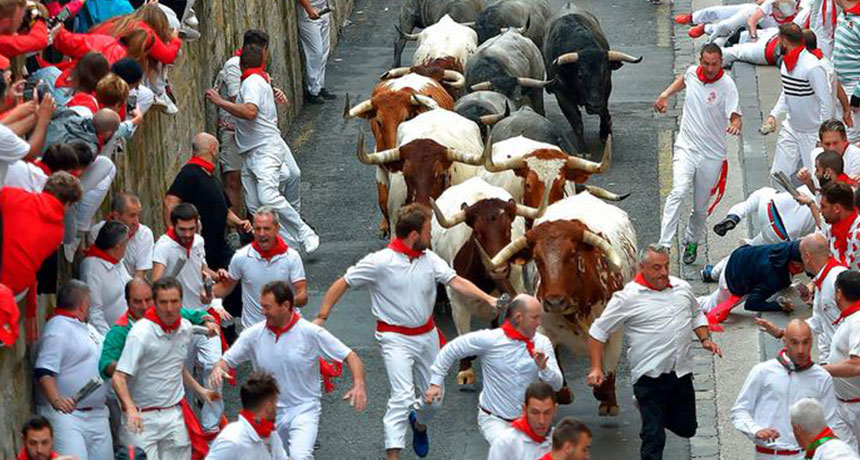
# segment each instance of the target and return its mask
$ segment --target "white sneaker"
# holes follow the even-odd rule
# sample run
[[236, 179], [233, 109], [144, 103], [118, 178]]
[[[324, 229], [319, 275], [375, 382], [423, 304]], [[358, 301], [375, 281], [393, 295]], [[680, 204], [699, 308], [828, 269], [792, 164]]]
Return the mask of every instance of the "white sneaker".
[[186, 41], [192, 41], [196, 40], [200, 38], [200, 32], [193, 28], [186, 25], [182, 27], [181, 26], [179, 34], [180, 38]]
[[68, 263], [73, 263], [77, 249], [80, 243], [80, 239], [76, 238], [72, 243], [63, 245], [63, 250], [65, 258]]
[[303, 243], [304, 248], [306, 253], [310, 254], [317, 250], [320, 244], [320, 240], [319, 236], [315, 233], [311, 233], [304, 238]]
[[193, 8], [190, 8], [188, 12], [187, 16], [184, 21], [183, 21], [185, 25], [194, 29], [198, 28], [199, 24], [198, 20], [196, 16], [196, 13]]
[[172, 101], [166, 93], [154, 96], [153, 106], [160, 106], [165, 114], [173, 115], [179, 112], [179, 110], [175, 103]]

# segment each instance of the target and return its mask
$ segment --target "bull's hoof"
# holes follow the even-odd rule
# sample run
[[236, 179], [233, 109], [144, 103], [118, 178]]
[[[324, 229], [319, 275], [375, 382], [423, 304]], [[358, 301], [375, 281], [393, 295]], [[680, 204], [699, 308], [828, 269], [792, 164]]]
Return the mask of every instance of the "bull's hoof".
[[617, 416], [619, 412], [619, 408], [617, 404], [609, 404], [600, 402], [598, 410], [600, 416]]
[[458, 385], [475, 385], [475, 375], [473, 370], [474, 369], [471, 368], [458, 372], [456, 380]]
[[383, 217], [380, 222], [377, 234], [380, 239], [388, 239], [390, 235], [390, 229], [388, 221]]
[[572, 403], [574, 399], [574, 395], [567, 386], [563, 386], [556, 394], [558, 404], [567, 405]]

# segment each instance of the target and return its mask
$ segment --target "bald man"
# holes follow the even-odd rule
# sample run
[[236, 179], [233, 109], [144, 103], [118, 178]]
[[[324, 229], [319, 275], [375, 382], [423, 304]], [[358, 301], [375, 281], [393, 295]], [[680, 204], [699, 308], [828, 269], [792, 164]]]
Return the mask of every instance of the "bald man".
[[510, 302], [505, 322], [499, 328], [476, 331], [459, 337], [445, 345], [437, 356], [431, 368], [430, 386], [425, 392], [425, 400], [429, 403], [442, 396], [444, 378], [455, 361], [474, 356], [480, 357], [483, 379], [483, 389], [479, 397], [477, 416], [479, 429], [489, 444], [510, 427], [515, 419], [522, 415], [522, 403], [526, 390], [531, 383], [541, 380], [551, 385], [556, 392], [562, 388], [563, 380], [550, 340], [544, 335], [537, 332], [543, 313], [541, 303], [534, 297], [521, 293]]
[[790, 421], [789, 406], [804, 398], [814, 398], [820, 402], [829, 424], [841, 436], [849, 430], [838, 416], [832, 376], [820, 366], [811, 362], [812, 331], [808, 323], [795, 318], [786, 326], [783, 337], [784, 347], [775, 358], [756, 365], [750, 372], [732, 409], [732, 421], [736, 429], [747, 436], [754, 444], [756, 460], [803, 459], [805, 446], [801, 447], [795, 438]]

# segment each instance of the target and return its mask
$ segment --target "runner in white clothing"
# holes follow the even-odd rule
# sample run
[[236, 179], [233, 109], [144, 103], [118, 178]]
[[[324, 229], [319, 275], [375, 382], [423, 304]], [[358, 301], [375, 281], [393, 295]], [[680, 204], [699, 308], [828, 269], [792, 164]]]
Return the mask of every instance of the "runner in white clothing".
[[789, 408], [791, 424], [795, 438], [806, 453], [805, 459], [814, 460], [856, 460], [860, 459], [857, 455], [855, 446], [837, 438], [827, 423], [824, 412], [819, 401], [813, 398], [805, 398], [796, 402]]
[[240, 392], [242, 407], [238, 419], [225, 427], [211, 445], [206, 460], [287, 460], [287, 455], [275, 426], [279, 389], [276, 379], [270, 374], [257, 373], [250, 376], [247, 382], [242, 385]]
[[[693, 207], [684, 240], [684, 264], [692, 264], [696, 258], [698, 245], [704, 236], [706, 217], [721, 198], [724, 191], [727, 168], [726, 133], [737, 135], [741, 132], [742, 122], [737, 89], [732, 79], [724, 73], [720, 47], [708, 43], [700, 50], [700, 66], [690, 66], [683, 75], [678, 77], [656, 100], [653, 107], [657, 112], [665, 113], [668, 107], [668, 98], [686, 87], [686, 92], [681, 125], [674, 148], [673, 169], [673, 187], [666, 199], [661, 225], [660, 243], [670, 247], [677, 231], [681, 204], [692, 187], [693, 193]], [[716, 192], [717, 196], [714, 206], [708, 207], [709, 199]]]
[[92, 227], [90, 232], [91, 240], [95, 240], [100, 230], [106, 221], [118, 221], [129, 227], [129, 239], [125, 254], [122, 258], [122, 262], [131, 277], [143, 277], [153, 268], [153, 259], [154, 237], [151, 229], [139, 221], [142, 208], [139, 198], [130, 192], [121, 191], [115, 194], [111, 202], [111, 210], [105, 221], [100, 222]]
[[499, 435], [492, 443], [487, 460], [530, 459], [539, 459], [552, 450], [552, 426], [557, 410], [557, 404], [555, 390], [548, 384], [542, 381], [535, 381], [525, 391], [522, 415], [512, 422], [512, 426]]
[[308, 81], [306, 86], [307, 92], [307, 101], [312, 104], [319, 104], [326, 100], [333, 100], [337, 97], [325, 90], [325, 75], [327, 60], [329, 56], [331, 47], [331, 13], [319, 14], [328, 7], [327, 0], [298, 0], [298, 28], [304, 54]]
[[835, 285], [835, 298], [840, 314], [836, 322], [837, 328], [831, 343], [828, 364], [823, 367], [834, 377], [834, 389], [839, 402], [838, 409], [840, 417], [849, 427], [853, 433], [853, 437], [844, 439], [856, 448], [858, 439], [860, 439], [860, 315], [855, 314], [860, 310], [860, 272], [848, 270], [838, 274]]
[[688, 36], [696, 38], [709, 33], [711, 42], [721, 38], [730, 36], [736, 31], [745, 27], [750, 33], [751, 40], [757, 40], [756, 30], [760, 28], [765, 29], [774, 27], [793, 21], [798, 21], [798, 3], [794, 0], [765, 0], [759, 3], [747, 3], [742, 5], [720, 6], [702, 9], [689, 15], [680, 15], [676, 17], [676, 22], [697, 24], [688, 31]]
[[366, 395], [363, 365], [358, 356], [330, 333], [321, 327], [303, 319], [293, 307], [294, 297], [289, 285], [283, 281], [273, 281], [263, 286], [260, 301], [267, 321], [258, 323], [245, 330], [218, 363], [209, 380], [213, 387], [218, 387], [231, 369], [236, 369], [242, 362], [251, 361], [255, 370], [272, 373], [282, 389], [278, 399], [277, 429], [292, 460], [312, 460], [321, 412], [321, 391], [320, 387], [321, 359], [345, 362], [353, 377], [353, 387], [344, 396], [357, 411], [362, 411], [366, 403]]
[[371, 296], [371, 312], [377, 320], [376, 338], [380, 346], [391, 388], [387, 411], [383, 419], [385, 430], [385, 445], [388, 459], [399, 459], [401, 450], [405, 447], [405, 437], [408, 424], [413, 427], [413, 448], [420, 457], [426, 456], [429, 448], [426, 425], [439, 403], [426, 404], [421, 394], [430, 384], [430, 368], [440, 348], [440, 337], [434, 322], [433, 313], [438, 283], [446, 284], [464, 297], [481, 301], [495, 309], [496, 299], [484, 293], [469, 281], [461, 277], [436, 254], [428, 249], [431, 239], [431, 211], [425, 206], [414, 203], [400, 208], [395, 231], [396, 237], [387, 248], [368, 255], [352, 267], [328, 289], [315, 322], [322, 325], [336, 303], [350, 287], [368, 286]]
[[[743, 218], [748, 218], [754, 232], [753, 238], [747, 241], [751, 245], [773, 244], [800, 238], [807, 235], [816, 229], [815, 222], [812, 212], [808, 206], [798, 203], [789, 192], [780, 192], [770, 187], [763, 187], [751, 193], [745, 200], [732, 206], [727, 213], [725, 218], [713, 227], [714, 232], [722, 237], [737, 226]], [[814, 200], [814, 195], [806, 186], [798, 187], [798, 192]], [[709, 277], [715, 280], [719, 278], [717, 274]]]
[[[847, 138], [847, 134], [845, 125], [842, 121], [834, 119], [830, 119], [821, 124], [819, 131], [819, 146], [812, 151], [813, 160], [825, 151], [833, 151], [837, 153], [842, 157], [843, 163], [843, 173], [852, 178], [860, 178], [860, 147], [850, 143]], [[806, 183], [811, 179], [809, 170], [802, 168], [798, 173], [798, 177]]]
[[92, 296], [92, 305], [88, 319], [89, 323], [95, 327], [102, 336], [106, 335], [108, 331], [120, 317], [126, 313], [127, 307], [124, 290], [126, 283], [132, 278], [121, 261], [127, 250], [128, 238], [128, 227], [123, 223], [116, 221], [110, 221], [102, 227], [93, 245], [86, 250], [79, 269], [81, 278], [90, 288]]
[[479, 399], [477, 417], [479, 429], [487, 442], [491, 444], [520, 416], [522, 400], [528, 385], [539, 379], [550, 384], [556, 392], [562, 388], [563, 380], [550, 340], [544, 335], [537, 332], [543, 312], [542, 304], [534, 297], [521, 293], [512, 300], [508, 308], [508, 317], [500, 328], [476, 331], [459, 337], [445, 345], [437, 356], [431, 368], [430, 386], [425, 393], [425, 399], [429, 402], [441, 397], [444, 380], [449, 368], [458, 360], [472, 356], [480, 356], [484, 384]]

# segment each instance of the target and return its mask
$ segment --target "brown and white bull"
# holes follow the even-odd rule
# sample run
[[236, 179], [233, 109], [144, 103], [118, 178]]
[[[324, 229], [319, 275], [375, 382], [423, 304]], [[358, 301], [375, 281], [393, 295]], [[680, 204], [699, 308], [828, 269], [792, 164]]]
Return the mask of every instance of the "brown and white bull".
[[[397, 131], [401, 123], [413, 118], [420, 113], [437, 108], [453, 110], [453, 100], [442, 84], [431, 78], [416, 74], [408, 74], [399, 78], [382, 81], [376, 85], [370, 98], [350, 108], [347, 96], [344, 118], [358, 117], [368, 120], [376, 143], [376, 150], [386, 150], [396, 147]], [[379, 207], [383, 215], [379, 228], [381, 234], [384, 238], [389, 232], [388, 196], [389, 192], [388, 172], [384, 166], [377, 169], [376, 175]]]
[[[493, 256], [513, 239], [524, 235], [524, 218], [535, 219], [546, 210], [546, 201], [537, 209], [518, 204], [506, 190], [491, 185], [477, 177], [446, 189], [433, 203], [435, 217], [432, 223], [432, 249], [454, 268], [458, 275], [469, 280], [485, 292], [495, 295], [506, 293], [512, 296], [525, 291], [521, 267], [517, 265], [499, 270], [488, 271], [477, 249], [478, 244]], [[496, 325], [496, 312], [485, 304], [464, 297], [446, 286], [453, 320], [459, 336], [471, 331], [471, 319], [473, 315]], [[456, 381], [462, 384], [473, 384], [475, 380], [470, 359], [463, 359]]]
[[446, 14], [436, 23], [416, 34], [399, 32], [402, 39], [417, 41], [417, 47], [413, 55], [412, 66], [432, 64], [437, 64], [447, 69], [463, 73], [467, 61], [477, 49], [477, 32], [470, 27], [459, 24]]
[[438, 109], [420, 114], [411, 120], [401, 123], [397, 130], [396, 147], [370, 153], [364, 150], [362, 133], [358, 137], [358, 158], [363, 164], [384, 165], [388, 168], [387, 181], [390, 186], [386, 207], [392, 226], [396, 225], [396, 212], [402, 205], [417, 202], [429, 207], [431, 198], [438, 198], [446, 188], [463, 182], [476, 175], [480, 168], [483, 146], [478, 125], [452, 111]]
[[380, 80], [386, 80], [394, 78], [399, 78], [411, 74], [416, 74], [430, 78], [442, 84], [453, 99], [459, 98], [460, 91], [465, 85], [465, 78], [461, 72], [447, 68], [448, 63], [440, 61], [424, 64], [417, 64], [410, 67], [403, 67], [391, 69], [387, 71], [380, 76]]
[[[533, 261], [538, 272], [536, 295], [543, 305], [545, 313], [542, 324], [543, 331], [556, 347], [563, 345], [574, 353], [587, 354], [588, 330], [595, 319], [599, 317], [611, 296], [633, 277], [636, 267], [636, 232], [626, 212], [587, 193], [580, 193], [550, 205], [542, 217], [535, 219], [535, 225], [521, 237], [517, 238], [486, 262], [490, 268], [502, 268], [513, 262], [521, 263]], [[618, 405], [615, 392], [615, 374], [621, 351], [623, 330], [610, 335], [604, 353], [605, 383], [594, 390], [594, 396], [600, 401], [599, 410], [600, 415], [618, 415]], [[570, 395], [565, 384], [560, 399], [570, 401]]]

